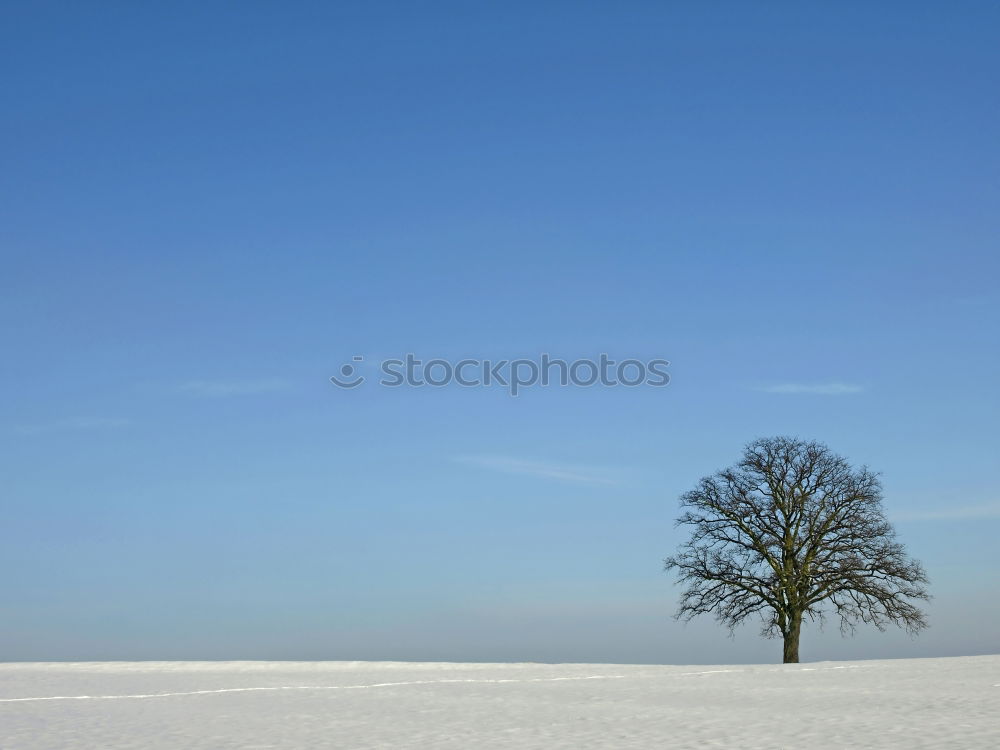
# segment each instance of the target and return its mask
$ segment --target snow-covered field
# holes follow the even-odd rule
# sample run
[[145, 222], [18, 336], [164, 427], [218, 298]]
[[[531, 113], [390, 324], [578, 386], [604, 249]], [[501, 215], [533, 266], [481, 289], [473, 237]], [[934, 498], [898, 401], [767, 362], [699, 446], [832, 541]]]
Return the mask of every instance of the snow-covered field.
[[89, 748], [454, 748], [464, 750], [490, 748], [1000, 748], [1000, 655], [956, 658], [743, 666], [659, 666], [325, 662], [193, 662], [0, 664], [0, 748], [7, 750]]

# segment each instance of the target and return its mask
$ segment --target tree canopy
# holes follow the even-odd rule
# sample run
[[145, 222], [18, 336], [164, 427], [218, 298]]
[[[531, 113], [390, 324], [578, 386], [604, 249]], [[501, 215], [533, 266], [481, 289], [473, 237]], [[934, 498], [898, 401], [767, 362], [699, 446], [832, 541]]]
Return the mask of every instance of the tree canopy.
[[784, 637], [784, 662], [798, 662], [802, 619], [822, 621], [828, 614], [837, 617], [842, 631], [852, 633], [859, 622], [883, 629], [893, 623], [914, 634], [927, 626], [925, 614], [912, 602], [929, 599], [926, 573], [919, 562], [909, 557], [884, 513], [880, 480], [866, 466], [856, 469], [821, 443], [775, 436], [750, 442], [738, 464], [702, 479], [696, 488], [681, 496], [681, 515], [676, 524], [691, 528], [691, 536], [665, 564], [684, 586], [676, 617], [686, 620], [709, 613], [732, 630], [749, 618], [760, 616], [763, 635]]

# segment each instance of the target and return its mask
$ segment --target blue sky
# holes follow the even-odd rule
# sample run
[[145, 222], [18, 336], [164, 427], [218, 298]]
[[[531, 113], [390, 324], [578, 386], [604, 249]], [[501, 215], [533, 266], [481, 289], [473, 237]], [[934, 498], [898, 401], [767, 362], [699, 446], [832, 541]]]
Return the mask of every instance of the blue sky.
[[[932, 629], [915, 641], [900, 633], [805, 631], [804, 660], [1000, 652], [998, 421], [998, 192], [997, 7], [991, 3], [502, 3], [99, 4], [38, 3], [3, 7], [0, 328], [5, 355], [0, 373], [0, 564], [7, 574], [0, 604], [0, 659], [316, 658], [685, 662], [775, 661], [781, 646], [748, 628], [732, 640], [710, 620], [683, 626], [669, 619], [678, 593], [660, 566], [682, 537], [672, 526], [679, 495], [761, 435], [790, 434], [817, 439], [882, 473], [890, 516], [933, 580]], [[610, 357], [671, 360], [667, 388], [533, 388], [514, 399], [500, 389], [333, 388], [328, 379], [356, 354], [369, 363], [411, 352], [422, 358]]]

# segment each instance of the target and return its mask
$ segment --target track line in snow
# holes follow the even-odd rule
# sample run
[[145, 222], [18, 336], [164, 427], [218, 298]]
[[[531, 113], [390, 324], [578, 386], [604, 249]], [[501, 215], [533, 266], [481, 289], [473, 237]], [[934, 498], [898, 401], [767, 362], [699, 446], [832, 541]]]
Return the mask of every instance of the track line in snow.
[[[304, 690], [351, 690], [435, 684], [497, 684], [620, 679], [628, 678], [630, 675], [592, 675], [543, 678], [513, 679], [458, 679], [426, 680], [392, 682], [356, 685], [322, 686], [264, 686], [228, 688], [143, 694], [54, 696], [0, 698], [0, 703], [37, 702], [45, 701], [142, 699], [244, 692], [270, 692]], [[720, 669], [678, 673], [673, 673], [673, 677], [698, 676], [728, 673], [743, 673], [751, 670], [741, 669]], [[831, 667], [805, 667], [797, 669], [773, 669], [768, 671], [801, 672], [862, 668], [868, 665], [842, 665]]]
[[67, 700], [97, 700], [142, 699], [182, 696], [245, 692], [251, 692], [309, 690], [350, 690], [417, 685], [465, 683], [493, 684], [508, 683], [525, 683], [614, 679], [622, 679], [627, 675], [598, 675], [594, 676], [518, 679], [453, 679], [394, 682], [354, 685], [324, 686], [261, 686], [143, 694], [58, 696], [0, 698], [1, 703]]
[[692, 672], [678, 673], [672, 676], [694, 676], [723, 673], [732, 673], [745, 671], [746, 670], [726, 669], [722, 669], [720, 670], [711, 670]]

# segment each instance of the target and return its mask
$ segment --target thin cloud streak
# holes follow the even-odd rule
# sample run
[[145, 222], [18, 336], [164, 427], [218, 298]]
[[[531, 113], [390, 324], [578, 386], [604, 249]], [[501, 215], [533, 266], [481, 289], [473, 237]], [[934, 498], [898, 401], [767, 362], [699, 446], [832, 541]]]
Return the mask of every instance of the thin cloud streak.
[[865, 390], [863, 386], [854, 384], [838, 383], [830, 383], [816, 384], [790, 383], [780, 384], [762, 387], [757, 389], [767, 393], [782, 394], [840, 395], [858, 394]]
[[176, 387], [178, 392], [201, 397], [209, 397], [222, 398], [235, 396], [252, 395], [281, 392], [289, 389], [289, 382], [278, 379], [265, 379], [261, 380], [233, 381], [219, 381], [197, 380], [187, 382]]
[[1000, 503], [972, 506], [959, 506], [950, 508], [907, 511], [891, 514], [893, 520], [904, 522], [963, 520], [977, 520], [1000, 519]]
[[84, 431], [114, 429], [131, 425], [131, 420], [123, 418], [95, 417], [78, 417], [56, 420], [51, 422], [16, 426], [12, 429], [19, 434], [26, 435], [38, 435], [52, 433], [72, 431]]
[[458, 462], [485, 469], [510, 474], [538, 477], [548, 479], [580, 483], [612, 485], [618, 482], [593, 470], [579, 467], [519, 459], [505, 456], [482, 455], [480, 456], [462, 456], [454, 458]]

